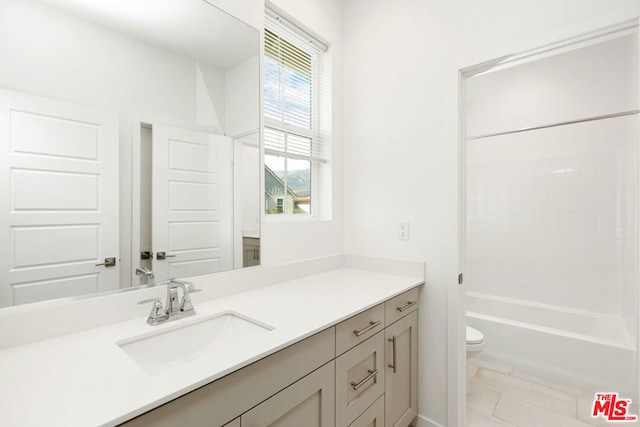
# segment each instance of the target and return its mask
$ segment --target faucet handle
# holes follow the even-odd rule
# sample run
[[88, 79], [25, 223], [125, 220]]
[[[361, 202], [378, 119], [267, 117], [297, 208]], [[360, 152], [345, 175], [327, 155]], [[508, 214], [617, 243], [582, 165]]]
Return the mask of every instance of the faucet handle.
[[149, 303], [153, 303], [151, 311], [147, 320], [147, 323], [151, 325], [155, 325], [161, 321], [167, 320], [168, 316], [164, 310], [160, 298], [156, 297], [157, 298], [145, 299], [147, 300], [138, 301], [138, 305]]

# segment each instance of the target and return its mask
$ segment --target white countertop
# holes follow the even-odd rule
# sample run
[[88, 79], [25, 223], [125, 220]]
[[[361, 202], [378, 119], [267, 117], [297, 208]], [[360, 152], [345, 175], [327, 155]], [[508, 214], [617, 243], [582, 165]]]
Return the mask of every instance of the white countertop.
[[[197, 315], [156, 326], [148, 326], [143, 317], [0, 351], [0, 425], [5, 426], [113, 426], [132, 418], [288, 346], [396, 295], [423, 283], [423, 279], [377, 273], [347, 268], [336, 270], [218, 299], [194, 303]], [[147, 373], [121, 350], [116, 342], [148, 332], [159, 330], [227, 310], [231, 310], [272, 326], [274, 330], [248, 341], [220, 351], [216, 358], [199, 358], [153, 375]]]

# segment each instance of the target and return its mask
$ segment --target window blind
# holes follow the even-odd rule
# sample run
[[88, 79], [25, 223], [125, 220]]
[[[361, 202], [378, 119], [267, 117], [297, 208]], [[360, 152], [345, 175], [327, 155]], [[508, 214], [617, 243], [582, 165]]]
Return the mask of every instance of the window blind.
[[267, 9], [266, 15], [264, 56], [265, 60], [264, 98], [265, 154], [315, 161], [330, 161], [330, 76], [329, 57], [326, 44], [313, 37], [275, 12]]

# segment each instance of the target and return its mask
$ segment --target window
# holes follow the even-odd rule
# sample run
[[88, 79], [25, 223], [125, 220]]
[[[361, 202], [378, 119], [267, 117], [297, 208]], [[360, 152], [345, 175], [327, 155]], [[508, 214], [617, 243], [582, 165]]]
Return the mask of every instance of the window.
[[265, 35], [264, 72], [265, 213], [291, 215], [297, 214], [317, 216], [323, 204], [325, 212], [330, 202], [329, 192], [330, 184], [330, 149], [329, 72], [327, 46], [267, 8]]

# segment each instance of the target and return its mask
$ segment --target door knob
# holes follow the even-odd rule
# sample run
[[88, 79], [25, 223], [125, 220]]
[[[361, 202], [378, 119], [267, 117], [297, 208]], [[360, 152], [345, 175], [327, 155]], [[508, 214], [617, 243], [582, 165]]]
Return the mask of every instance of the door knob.
[[157, 260], [163, 260], [170, 257], [176, 257], [176, 255], [166, 254], [166, 252], [157, 252]]
[[116, 258], [114, 257], [108, 257], [110, 258], [105, 258], [104, 263], [95, 264], [95, 266], [101, 266], [110, 267], [114, 267], [116, 264]]

